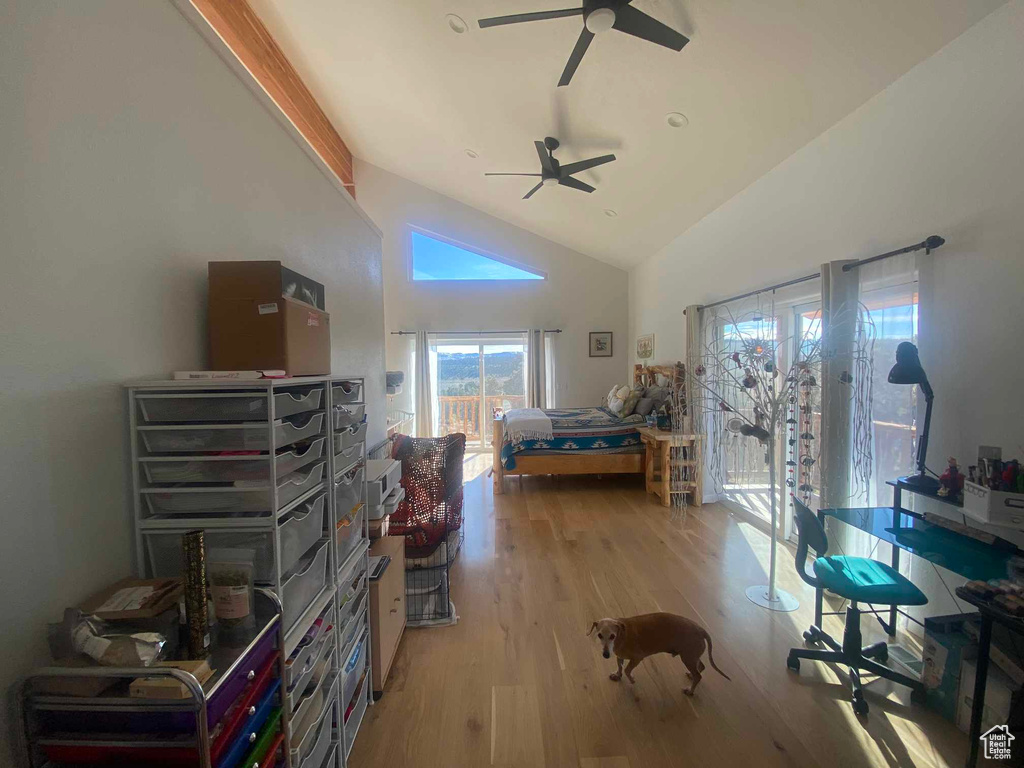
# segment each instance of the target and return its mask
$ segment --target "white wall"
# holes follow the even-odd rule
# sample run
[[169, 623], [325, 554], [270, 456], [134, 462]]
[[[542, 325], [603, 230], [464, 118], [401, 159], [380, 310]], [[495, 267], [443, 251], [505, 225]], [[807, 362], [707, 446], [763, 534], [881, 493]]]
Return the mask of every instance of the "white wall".
[[[206, 262], [217, 259], [280, 259], [327, 285], [327, 309], [333, 314], [334, 369], [369, 376], [371, 438], [383, 438], [383, 294], [380, 238], [170, 2], [96, 0], [86, 3], [3, 1], [0, 11], [0, 156], [4, 278], [0, 306], [0, 413], [5, 414], [0, 460], [4, 507], [0, 552], [0, 686], [7, 694], [16, 676], [47, 658], [45, 622], [59, 619], [62, 609], [129, 572], [131, 544], [126, 465], [127, 436], [122, 381], [205, 365]], [[11, 764], [0, 744], [0, 764]], [[6, 743], [12, 722], [0, 730]]]
[[938, 234], [948, 239], [922, 275], [921, 357], [937, 395], [928, 463], [940, 470], [947, 455], [956, 455], [964, 465], [974, 463], [978, 444], [1003, 445], [1005, 455], [1024, 456], [1024, 409], [1020, 408], [1024, 365], [1018, 342], [1024, 321], [1024, 153], [1020, 139], [1024, 113], [1024, 2], [1016, 0], [987, 17], [632, 271], [630, 277], [631, 334], [656, 332], [659, 356], [681, 356], [685, 352], [683, 308], [814, 271], [823, 261], [871, 256]]
[[[356, 162], [355, 171], [359, 202], [384, 232], [384, 274], [387, 329], [448, 331], [469, 330], [515, 330], [531, 328], [564, 329], [555, 342], [559, 406], [598, 405], [613, 383], [626, 381], [627, 350], [631, 344], [627, 334], [627, 274], [621, 270], [576, 252], [364, 162]], [[546, 281], [434, 283], [409, 280], [409, 224], [541, 270], [547, 274]], [[388, 335], [388, 369], [405, 370], [408, 383], [395, 405], [412, 411], [413, 339]], [[613, 331], [613, 358], [589, 358], [588, 354], [589, 331]], [[539, 196], [523, 205], [543, 204]]]

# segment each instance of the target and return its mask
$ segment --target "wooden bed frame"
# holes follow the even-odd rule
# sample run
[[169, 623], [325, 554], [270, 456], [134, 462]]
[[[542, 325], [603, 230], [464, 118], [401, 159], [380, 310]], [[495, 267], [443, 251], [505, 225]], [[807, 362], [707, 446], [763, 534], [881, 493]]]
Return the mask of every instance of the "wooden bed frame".
[[[645, 474], [645, 453], [599, 454], [595, 455], [577, 454], [553, 455], [516, 455], [516, 469], [508, 470], [503, 467], [501, 461], [501, 450], [504, 434], [504, 418], [495, 418], [492, 426], [493, 468], [492, 476], [495, 495], [504, 493], [504, 476], [544, 475], [629, 474]], [[682, 376], [677, 372], [682, 369], [678, 366], [634, 366], [634, 385], [653, 380], [659, 375], [665, 377], [675, 386], [683, 386]]]
[[515, 459], [516, 469], [508, 470], [503, 467], [501, 461], [501, 450], [504, 434], [504, 420], [495, 418], [493, 422], [493, 481], [495, 494], [502, 494], [504, 490], [504, 477], [518, 475], [562, 475], [644, 473], [644, 453], [602, 454], [528, 455], [518, 454]]

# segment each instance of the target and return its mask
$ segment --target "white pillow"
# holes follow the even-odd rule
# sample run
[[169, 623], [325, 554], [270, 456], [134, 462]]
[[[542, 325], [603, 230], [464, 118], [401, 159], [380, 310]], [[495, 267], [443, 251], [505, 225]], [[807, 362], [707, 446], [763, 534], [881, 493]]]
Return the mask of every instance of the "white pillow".
[[620, 390], [620, 385], [613, 385], [606, 397], [606, 406], [611, 408], [612, 403], [616, 396], [616, 393]]
[[614, 414], [618, 414], [622, 411], [626, 399], [629, 395], [631, 391], [630, 386], [623, 386], [618, 388], [609, 402], [609, 408]]

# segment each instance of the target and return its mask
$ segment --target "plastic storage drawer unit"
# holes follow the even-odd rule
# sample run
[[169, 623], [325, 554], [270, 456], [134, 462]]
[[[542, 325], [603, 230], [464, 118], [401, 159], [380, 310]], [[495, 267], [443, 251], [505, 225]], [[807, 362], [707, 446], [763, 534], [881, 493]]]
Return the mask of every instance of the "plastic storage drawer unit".
[[[264, 421], [268, 418], [267, 395], [255, 393], [205, 393], [201, 394], [140, 394], [136, 396], [145, 422], [179, 422]], [[322, 387], [306, 392], [284, 392], [273, 395], [275, 419], [319, 409], [323, 392]]]
[[359, 405], [347, 406], [335, 405], [333, 411], [334, 429], [339, 430], [350, 427], [363, 421], [365, 410], [365, 405]]
[[344, 724], [346, 759], [351, 749], [367, 707], [366, 687], [369, 675], [365, 675], [357, 693], [356, 698], [349, 702], [341, 704], [346, 708], [344, 719]]
[[[267, 423], [235, 425], [216, 424], [199, 427], [159, 426], [138, 426], [146, 450], [151, 453], [186, 453], [230, 451], [267, 451], [271, 448]], [[317, 413], [310, 416], [299, 416], [279, 420], [273, 425], [274, 447], [282, 447], [318, 436], [322, 432], [324, 413]]]
[[332, 399], [334, 403], [356, 403], [361, 402], [362, 384], [358, 381], [342, 381], [333, 383], [332, 390]]
[[362, 460], [362, 453], [360, 445], [356, 445], [335, 454], [335, 476], [349, 472]]
[[327, 563], [330, 542], [325, 537], [316, 552], [299, 562], [296, 569], [282, 586], [283, 617], [282, 622], [287, 632], [302, 615], [328, 582]]
[[350, 648], [341, 673], [343, 677], [341, 702], [349, 702], [354, 694], [359, 681], [365, 669], [366, 653], [369, 643], [368, 631], [364, 628], [357, 642]]
[[[229, 516], [237, 513], [270, 512], [273, 502], [269, 490], [242, 486], [181, 488], [154, 488], [142, 489], [142, 494], [152, 515], [206, 515]], [[279, 508], [285, 506], [312, 489], [322, 481], [326, 464], [321, 462], [309, 470], [290, 473], [277, 481], [277, 503]]]
[[307, 732], [306, 736], [300, 743], [293, 747], [291, 756], [293, 768], [321, 768], [328, 753], [332, 742], [332, 712], [329, 707], [323, 714], [318, 724]]
[[[147, 457], [140, 460], [147, 482], [155, 484], [200, 483], [247, 481], [264, 481], [268, 486], [270, 481], [270, 465], [268, 456], [208, 456], [179, 460], [162, 457]], [[297, 446], [292, 450], [278, 452], [276, 458], [276, 473], [278, 478], [298, 470], [323, 457], [326, 438], [320, 437], [307, 445]]]
[[329, 604], [310, 628], [286, 663], [286, 687], [290, 689], [295, 687], [299, 677], [308, 664], [310, 660], [321, 648], [319, 641], [327, 635], [334, 634], [335, 624], [335, 609], [333, 604]]
[[337, 524], [336, 538], [337, 556], [339, 564], [343, 564], [348, 556], [353, 552], [364, 537], [363, 532], [366, 509], [365, 505], [358, 505], [343, 516], [339, 516], [339, 520]]
[[350, 426], [334, 436], [334, 450], [336, 454], [363, 443], [365, 440], [367, 429], [367, 422], [362, 423]]
[[365, 473], [364, 468], [360, 467], [334, 483], [335, 503], [335, 512], [339, 520], [348, 515], [353, 507], [363, 502], [363, 481]]
[[299, 559], [320, 539], [325, 535], [325, 524], [327, 509], [327, 496], [324, 492], [312, 500], [303, 503], [289, 513], [281, 523], [279, 532], [280, 536], [281, 568], [283, 573], [291, 571]]

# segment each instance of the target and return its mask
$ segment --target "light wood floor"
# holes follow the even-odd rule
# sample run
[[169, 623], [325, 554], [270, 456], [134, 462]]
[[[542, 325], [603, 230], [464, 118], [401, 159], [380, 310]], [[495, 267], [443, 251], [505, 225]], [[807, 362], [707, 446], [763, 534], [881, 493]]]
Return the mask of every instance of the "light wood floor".
[[[787, 671], [784, 658], [811, 620], [813, 592], [796, 578], [790, 551], [780, 553], [780, 585], [800, 597], [797, 613], [772, 613], [751, 604], [743, 593], [747, 586], [766, 582], [767, 538], [717, 504], [690, 511], [685, 521], [670, 521], [668, 511], [645, 496], [640, 480], [630, 478], [529, 478], [509, 481], [506, 495], [493, 497], [484, 457], [466, 458], [465, 545], [452, 571], [452, 594], [461, 621], [449, 628], [407, 630], [383, 698], [370, 709], [351, 757], [354, 766], [550, 768], [655, 768], [669, 766], [963, 766], [967, 737], [930, 711], [909, 704], [906, 695], [879, 679], [865, 688], [871, 711], [865, 723], [851, 713], [848, 684], [835, 668], [804, 662], [799, 676]], [[733, 679], [729, 682], [708, 669], [694, 698], [683, 696], [684, 670], [679, 660], [662, 655], [646, 661], [635, 671], [636, 685], [608, 680], [615, 663], [601, 658], [597, 642], [585, 635], [592, 620], [605, 616], [625, 616], [658, 610], [676, 612], [701, 622], [712, 633], [716, 663]], [[841, 625], [834, 619], [825, 628], [841, 637]], [[878, 633], [865, 621], [865, 643]]]

